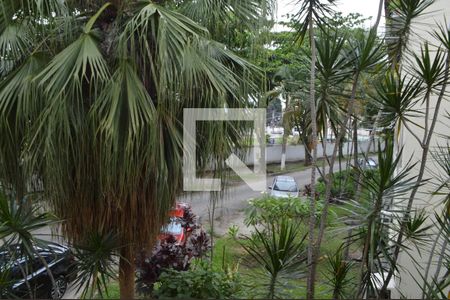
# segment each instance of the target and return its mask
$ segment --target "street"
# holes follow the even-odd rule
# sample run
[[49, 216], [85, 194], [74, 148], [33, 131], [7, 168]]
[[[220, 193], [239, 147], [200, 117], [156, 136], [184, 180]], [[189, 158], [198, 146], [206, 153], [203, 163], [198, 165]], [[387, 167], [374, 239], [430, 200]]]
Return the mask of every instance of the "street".
[[[232, 186], [226, 187], [223, 193], [223, 197], [218, 201], [215, 214], [215, 226], [214, 230], [215, 234], [220, 235], [226, 234], [230, 226], [235, 225], [240, 228], [240, 232], [245, 234], [249, 233], [244, 224], [244, 211], [247, 205], [249, 199], [256, 198], [261, 196], [261, 192], [255, 192], [243, 182]], [[199, 216], [199, 222], [203, 224], [209, 224], [208, 220], [209, 216], [208, 211], [210, 206], [211, 192], [193, 192], [195, 193], [186, 194], [178, 198], [178, 201], [190, 203], [192, 206], [193, 212]], [[306, 170], [282, 174], [294, 177], [300, 189], [303, 190], [305, 185], [310, 183], [311, 169], [309, 168]], [[270, 185], [276, 175], [267, 175], [267, 185]], [[340, 164], [335, 163], [334, 170], [336, 172]], [[345, 162], [343, 162], [341, 167], [345, 168]], [[316, 178], [321, 177], [317, 173]], [[321, 162], [318, 163], [321, 167]], [[328, 168], [325, 170], [328, 172]]]

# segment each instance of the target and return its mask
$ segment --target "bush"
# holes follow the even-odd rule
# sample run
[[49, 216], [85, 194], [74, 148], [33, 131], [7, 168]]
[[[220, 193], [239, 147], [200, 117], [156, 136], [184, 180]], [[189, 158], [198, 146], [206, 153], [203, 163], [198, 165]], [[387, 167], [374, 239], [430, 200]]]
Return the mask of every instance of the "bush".
[[[285, 217], [299, 221], [309, 217], [309, 201], [295, 197], [291, 197], [283, 199], [265, 196], [261, 198], [255, 199], [249, 201], [249, 206], [246, 210], [245, 224], [248, 226], [253, 225], [261, 224], [271, 220], [276, 220]], [[323, 207], [322, 203], [318, 202], [316, 208], [316, 214], [319, 218]]]
[[186, 271], [179, 271], [172, 269], [167, 269], [161, 274], [153, 295], [159, 298], [163, 298], [218, 299], [236, 298], [241, 289], [240, 279], [236, 269], [216, 270], [209, 268], [208, 263], [200, 260], [196, 260], [192, 264], [190, 269]]
[[[359, 169], [352, 169], [334, 173], [333, 179], [333, 183], [331, 189], [331, 202], [335, 199], [342, 199], [342, 200], [354, 198], [355, 194], [355, 179], [358, 175]], [[319, 178], [316, 187], [316, 194], [319, 198], [324, 200], [326, 189], [326, 184], [323, 178]], [[376, 176], [377, 172], [376, 170], [366, 169], [368, 170], [364, 170], [365, 177]]]
[[210, 247], [210, 239], [206, 232], [200, 228], [193, 232], [184, 246], [176, 245], [174, 237], [169, 237], [169, 238], [160, 242], [153, 250], [150, 254], [143, 251], [139, 254], [136, 260], [137, 274], [136, 287], [139, 294], [146, 295], [151, 295], [154, 287], [154, 283], [158, 280], [163, 271], [167, 269], [172, 269], [178, 271], [187, 271], [193, 258], [202, 258], [208, 251]]
[[261, 230], [254, 226], [254, 233], [250, 236], [245, 236], [243, 241], [239, 242], [248, 255], [246, 262], [250, 264], [255, 264], [259, 267], [251, 275], [261, 275], [262, 282], [257, 277], [258, 286], [265, 288], [263, 296], [268, 299], [281, 298], [285, 295], [285, 282], [290, 279], [300, 279], [302, 273], [307, 267], [306, 248], [305, 241], [306, 235], [301, 236], [301, 224], [285, 215], [279, 218], [267, 220], [267, 222]]

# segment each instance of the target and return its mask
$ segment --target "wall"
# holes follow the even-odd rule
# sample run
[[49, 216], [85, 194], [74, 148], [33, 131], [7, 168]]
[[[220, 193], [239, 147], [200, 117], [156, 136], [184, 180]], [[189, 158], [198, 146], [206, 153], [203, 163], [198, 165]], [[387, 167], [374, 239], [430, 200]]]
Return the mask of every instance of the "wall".
[[[286, 161], [289, 162], [300, 161], [305, 159], [305, 149], [303, 145], [287, 145], [286, 154]], [[266, 160], [267, 164], [276, 163], [281, 163], [282, 145], [266, 145]], [[353, 145], [351, 142], [343, 144], [343, 151], [344, 155], [351, 153]], [[359, 153], [365, 153], [369, 142], [367, 141], [358, 142], [359, 146]], [[253, 165], [253, 150], [250, 150], [246, 158], [245, 163], [248, 165]], [[327, 155], [331, 155], [334, 147], [334, 143], [326, 143], [325, 147], [326, 149]], [[322, 144], [319, 144], [317, 150], [318, 158], [323, 157], [323, 149]], [[373, 143], [372, 143], [370, 151], [376, 150]]]
[[[403, 268], [400, 272], [400, 278], [397, 278], [396, 283], [397, 288], [394, 292], [392, 296], [396, 298], [404, 297], [409, 298], [421, 298], [422, 294], [420, 286], [423, 281], [424, 269], [427, 263], [429, 256], [430, 245], [419, 252], [415, 249], [415, 245], [410, 243], [411, 249], [410, 254], [403, 252], [399, 258], [399, 263]], [[416, 53], [420, 53], [420, 44], [425, 40], [429, 41], [433, 46], [437, 44], [430, 31], [437, 29], [436, 23], [443, 24], [445, 18], [450, 21], [450, 0], [438, 0], [428, 9], [427, 14], [413, 25], [410, 49]], [[432, 184], [436, 182], [434, 178], [439, 170], [430, 153], [428, 156], [426, 171], [424, 177], [432, 180], [420, 188], [413, 203], [413, 209], [423, 209], [428, 213], [430, 218], [427, 224], [432, 225], [432, 221], [435, 211], [442, 211], [442, 197], [431, 197], [430, 192], [436, 187]], [[441, 136], [443, 135], [450, 135], [450, 128], [447, 120], [444, 116], [446, 111], [450, 113], [450, 101], [443, 101], [440, 111], [439, 117], [431, 143], [430, 151], [434, 151], [438, 145], [445, 145], [449, 141]], [[411, 133], [403, 129], [403, 137], [401, 142], [404, 146], [404, 156], [403, 161], [407, 161], [411, 157], [413, 162], [420, 164], [421, 160], [422, 149]], [[435, 273], [438, 255], [433, 257], [433, 264], [430, 271], [430, 275]], [[414, 133], [422, 138], [423, 133], [422, 129], [416, 126], [412, 126]], [[424, 115], [412, 120], [423, 126], [424, 122]], [[423, 111], [423, 106], [419, 103], [415, 108], [419, 111]], [[430, 103], [433, 110], [436, 97], [435, 97]], [[419, 170], [419, 164], [412, 172], [417, 174]], [[418, 262], [419, 266], [414, 265], [412, 257]], [[442, 266], [441, 274], [442, 276], [446, 268]], [[429, 234], [430, 239], [434, 238], [433, 234]], [[446, 251], [450, 253], [450, 246]], [[450, 288], [447, 288], [447, 292], [450, 292]], [[447, 86], [447, 93], [450, 88]], [[407, 57], [406, 61], [412, 57]]]

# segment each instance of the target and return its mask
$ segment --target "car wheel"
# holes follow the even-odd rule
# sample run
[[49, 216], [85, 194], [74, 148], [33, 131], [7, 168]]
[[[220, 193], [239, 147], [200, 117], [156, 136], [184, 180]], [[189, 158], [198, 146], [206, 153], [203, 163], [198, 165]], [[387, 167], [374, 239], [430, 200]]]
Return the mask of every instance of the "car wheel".
[[65, 293], [67, 289], [67, 285], [68, 285], [66, 278], [64, 276], [60, 276], [57, 278], [55, 278], [55, 283], [52, 287], [50, 291], [50, 295], [49, 295], [51, 299], [61, 299]]

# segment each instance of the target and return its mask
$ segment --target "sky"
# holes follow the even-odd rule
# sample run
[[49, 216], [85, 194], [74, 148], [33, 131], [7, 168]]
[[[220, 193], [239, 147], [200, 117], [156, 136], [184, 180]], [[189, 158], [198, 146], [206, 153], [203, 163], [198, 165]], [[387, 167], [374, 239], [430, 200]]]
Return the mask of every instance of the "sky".
[[[378, 10], [379, 4], [379, 0], [337, 0], [335, 10], [339, 11], [346, 15], [350, 13], [359, 13], [366, 17], [372, 17], [372, 19], [366, 22], [365, 26], [369, 27], [375, 21]], [[298, 12], [298, 0], [277, 0], [277, 20], [286, 20], [285, 15], [289, 13], [292, 14]]]

